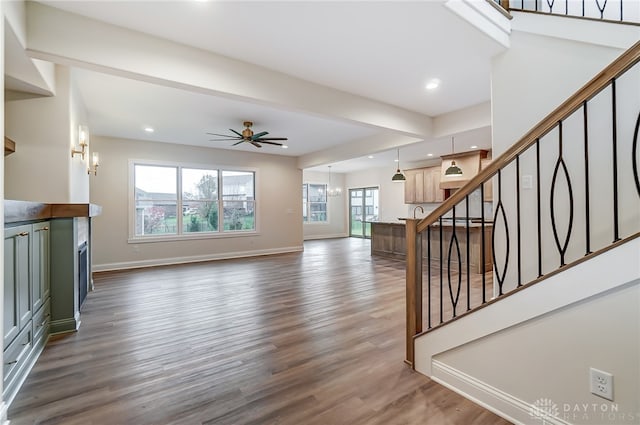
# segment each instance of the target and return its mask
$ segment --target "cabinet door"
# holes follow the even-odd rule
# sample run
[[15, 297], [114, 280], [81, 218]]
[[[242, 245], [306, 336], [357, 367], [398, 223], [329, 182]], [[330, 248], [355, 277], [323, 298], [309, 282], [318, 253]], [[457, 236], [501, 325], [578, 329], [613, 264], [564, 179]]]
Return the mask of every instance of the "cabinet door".
[[415, 170], [408, 170], [404, 172], [405, 176], [404, 191], [404, 200], [406, 204], [416, 203], [415, 193], [416, 195], [415, 176]]
[[19, 332], [31, 319], [31, 311], [30, 265], [29, 261], [30, 247], [31, 225], [27, 225], [5, 229], [4, 250], [4, 312], [3, 316], [4, 324], [4, 348], [17, 336]]
[[433, 202], [443, 202], [445, 197], [445, 191], [442, 189], [440, 189], [441, 172], [441, 167], [431, 167], [430, 172], [432, 179], [431, 178], [432, 186], [433, 193], [434, 195]]
[[414, 176], [415, 186], [415, 203], [422, 203], [426, 202], [425, 198], [424, 181], [424, 170], [417, 170]]
[[[482, 199], [486, 202], [492, 202], [493, 200], [493, 179], [495, 176], [490, 179], [484, 183], [484, 199]], [[491, 159], [482, 159], [481, 162], [481, 169], [485, 168], [491, 163]]]
[[32, 311], [35, 312], [41, 307], [49, 296], [50, 288], [49, 256], [50, 236], [49, 228], [50, 222], [33, 223], [33, 232], [31, 249], [32, 257]]

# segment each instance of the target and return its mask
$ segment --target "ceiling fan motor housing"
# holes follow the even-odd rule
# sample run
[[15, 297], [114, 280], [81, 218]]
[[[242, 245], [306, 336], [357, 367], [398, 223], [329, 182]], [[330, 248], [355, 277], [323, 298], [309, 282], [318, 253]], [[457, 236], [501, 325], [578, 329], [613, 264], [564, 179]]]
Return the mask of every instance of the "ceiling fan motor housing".
[[243, 134], [244, 139], [250, 139], [254, 134], [254, 132], [249, 128], [251, 127], [253, 123], [250, 121], [246, 121], [242, 124], [246, 127], [242, 132], [242, 136]]

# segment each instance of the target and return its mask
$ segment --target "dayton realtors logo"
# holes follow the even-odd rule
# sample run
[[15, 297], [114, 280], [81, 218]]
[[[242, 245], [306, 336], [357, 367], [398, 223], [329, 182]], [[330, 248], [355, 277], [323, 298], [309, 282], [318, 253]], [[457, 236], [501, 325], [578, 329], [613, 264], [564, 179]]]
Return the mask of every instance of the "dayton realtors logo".
[[636, 424], [640, 419], [640, 413], [631, 413], [621, 412], [617, 403], [565, 403], [559, 405], [547, 398], [540, 398], [530, 407], [529, 412], [530, 416], [544, 425], [569, 422], [574, 423], [579, 423], [586, 422], [602, 424]]
[[553, 417], [557, 417], [560, 413], [558, 406], [550, 399], [542, 398], [537, 400], [530, 408], [530, 415], [534, 418], [542, 421], [543, 425], [545, 422], [545, 420]]

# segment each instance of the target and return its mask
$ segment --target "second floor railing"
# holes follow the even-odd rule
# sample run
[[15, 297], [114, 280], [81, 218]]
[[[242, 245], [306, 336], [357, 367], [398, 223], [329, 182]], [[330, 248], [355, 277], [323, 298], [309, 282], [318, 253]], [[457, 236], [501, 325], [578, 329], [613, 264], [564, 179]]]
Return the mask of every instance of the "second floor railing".
[[413, 337], [443, 325], [512, 294], [640, 235], [640, 41], [560, 106], [423, 220], [406, 220], [407, 332], [407, 363], [414, 364]]
[[640, 24], [640, 2], [636, 0], [490, 0], [501, 5], [505, 10], [525, 11], [602, 20], [616, 22], [625, 23]]

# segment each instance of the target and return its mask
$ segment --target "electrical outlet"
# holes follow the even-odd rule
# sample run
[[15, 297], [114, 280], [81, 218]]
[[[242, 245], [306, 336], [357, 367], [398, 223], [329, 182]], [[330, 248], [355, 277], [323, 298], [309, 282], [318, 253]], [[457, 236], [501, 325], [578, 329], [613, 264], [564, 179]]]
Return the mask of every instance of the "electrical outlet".
[[602, 371], [594, 368], [590, 368], [590, 387], [591, 393], [608, 400], [613, 401], [613, 375], [607, 372]]

